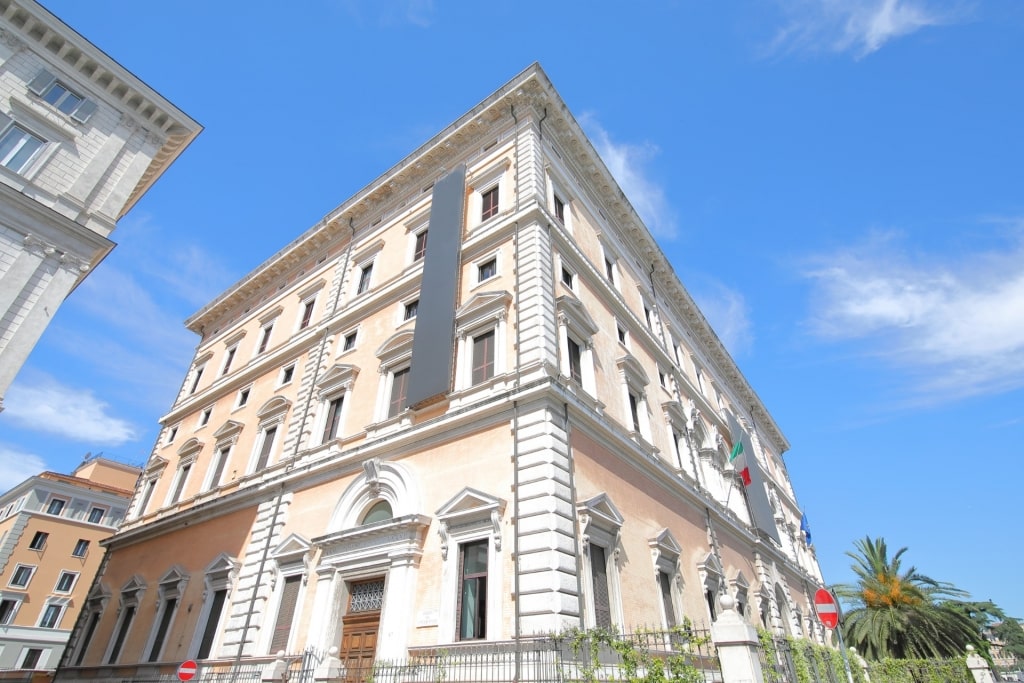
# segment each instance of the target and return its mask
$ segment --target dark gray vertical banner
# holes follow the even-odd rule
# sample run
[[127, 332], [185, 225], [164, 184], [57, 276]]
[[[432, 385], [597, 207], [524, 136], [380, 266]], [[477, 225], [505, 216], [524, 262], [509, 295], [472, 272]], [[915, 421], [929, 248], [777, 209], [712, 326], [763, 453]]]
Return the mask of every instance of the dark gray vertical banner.
[[464, 214], [466, 166], [462, 164], [434, 184], [428, 228], [428, 235], [415, 328], [406, 408], [427, 404], [444, 396], [450, 391], [455, 347], [455, 317], [460, 271], [461, 242]]
[[749, 435], [742, 427], [732, 414], [727, 414], [734, 445], [737, 439], [742, 440], [745, 461], [750, 477], [751, 483], [745, 487], [746, 495], [754, 526], [770, 536], [781, 546], [781, 541], [769, 499], [765, 483], [765, 478], [762, 472]]

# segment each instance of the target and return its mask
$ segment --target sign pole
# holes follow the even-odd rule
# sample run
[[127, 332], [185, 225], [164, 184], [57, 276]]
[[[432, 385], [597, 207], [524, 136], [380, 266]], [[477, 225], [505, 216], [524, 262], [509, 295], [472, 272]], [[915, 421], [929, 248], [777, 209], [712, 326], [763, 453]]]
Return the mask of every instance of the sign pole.
[[820, 622], [827, 628], [836, 631], [838, 638], [842, 658], [849, 683], [854, 683], [852, 672], [842, 634], [841, 623], [841, 611], [838, 601], [833, 593], [829, 589], [821, 588], [816, 591], [814, 599], [815, 610]]

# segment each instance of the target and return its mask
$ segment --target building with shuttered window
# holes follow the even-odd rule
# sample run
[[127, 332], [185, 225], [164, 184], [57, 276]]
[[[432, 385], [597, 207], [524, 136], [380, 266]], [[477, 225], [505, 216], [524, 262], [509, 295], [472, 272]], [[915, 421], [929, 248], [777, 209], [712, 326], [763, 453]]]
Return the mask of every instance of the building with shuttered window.
[[799, 529], [801, 515], [782, 457], [789, 444], [701, 313], [540, 67], [534, 64], [331, 212], [186, 322], [202, 338], [139, 482], [126, 525], [109, 542], [110, 558], [95, 586], [69, 652], [65, 680], [152, 675], [194, 657], [204, 667], [335, 647], [349, 663], [404, 658], [418, 648], [476, 646], [580, 626], [649, 627], [712, 623], [722, 594], [733, 595], [748, 622], [781, 632], [822, 638], [812, 616], [811, 597], [822, 580], [812, 549]]
[[110, 536], [124, 518], [140, 469], [132, 466], [98, 457], [87, 459], [70, 476], [47, 471], [30, 478], [0, 496], [0, 669], [55, 669], [103, 557], [100, 541]]
[[115, 246], [109, 237], [116, 225], [201, 130], [201, 126], [33, 0], [0, 0], [0, 309], [0, 411], [6, 391], [63, 300]]

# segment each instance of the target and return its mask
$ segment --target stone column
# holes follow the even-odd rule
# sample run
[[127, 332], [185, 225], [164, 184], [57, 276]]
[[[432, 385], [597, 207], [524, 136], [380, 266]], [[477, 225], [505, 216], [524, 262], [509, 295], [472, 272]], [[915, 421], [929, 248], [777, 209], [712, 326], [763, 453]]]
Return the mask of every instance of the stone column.
[[756, 629], [745, 621], [735, 610], [735, 601], [730, 595], [722, 595], [719, 599], [721, 610], [711, 629], [713, 641], [717, 649], [722, 671], [723, 680], [729, 683], [764, 683], [759, 654], [760, 645]]

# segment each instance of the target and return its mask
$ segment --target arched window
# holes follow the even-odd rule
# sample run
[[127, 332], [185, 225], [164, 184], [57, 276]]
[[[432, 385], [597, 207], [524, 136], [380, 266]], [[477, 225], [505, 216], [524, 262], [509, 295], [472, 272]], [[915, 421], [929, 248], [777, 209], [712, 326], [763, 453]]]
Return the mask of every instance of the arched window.
[[366, 525], [389, 520], [393, 518], [393, 514], [391, 506], [389, 502], [385, 500], [380, 500], [371, 506], [364, 515], [360, 523], [362, 525]]

